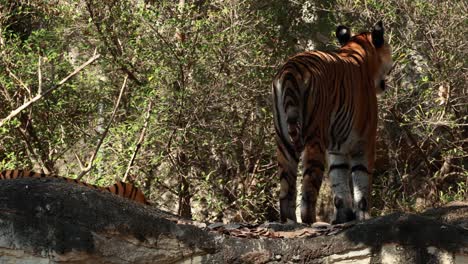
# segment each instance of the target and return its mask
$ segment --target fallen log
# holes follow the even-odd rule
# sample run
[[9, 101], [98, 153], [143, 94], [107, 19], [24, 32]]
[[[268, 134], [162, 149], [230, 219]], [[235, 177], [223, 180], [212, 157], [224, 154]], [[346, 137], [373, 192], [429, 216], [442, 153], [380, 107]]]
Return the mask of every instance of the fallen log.
[[220, 224], [208, 225], [187, 221], [153, 207], [136, 203], [111, 194], [53, 179], [38, 179], [24, 178], [0, 181], [0, 263], [233, 263], [352, 263], [411, 263], [468, 263], [468, 204], [464, 203], [433, 210], [420, 215], [396, 213], [362, 222], [336, 226], [322, 225], [306, 226], [271, 223], [260, 226], [245, 224], [224, 225]]

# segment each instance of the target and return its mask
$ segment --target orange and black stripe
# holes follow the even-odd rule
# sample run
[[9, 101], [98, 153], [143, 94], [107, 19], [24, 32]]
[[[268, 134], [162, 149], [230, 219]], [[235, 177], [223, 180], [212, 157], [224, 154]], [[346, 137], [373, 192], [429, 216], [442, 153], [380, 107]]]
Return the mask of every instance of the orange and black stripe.
[[96, 189], [107, 192], [132, 200], [136, 202], [145, 204], [149, 204], [141, 190], [140, 190], [131, 183], [119, 182], [107, 187], [101, 187], [83, 182], [78, 180], [59, 176], [51, 174], [47, 174], [28, 170], [7, 170], [0, 172], [0, 179], [3, 180], [21, 178], [54, 178], [61, 179], [91, 188]]

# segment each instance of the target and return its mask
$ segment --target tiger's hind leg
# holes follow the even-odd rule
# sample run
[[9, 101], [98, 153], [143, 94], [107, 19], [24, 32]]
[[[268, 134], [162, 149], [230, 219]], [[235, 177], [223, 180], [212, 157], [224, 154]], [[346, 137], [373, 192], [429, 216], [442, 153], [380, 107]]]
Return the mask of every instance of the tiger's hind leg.
[[334, 152], [330, 151], [328, 154], [328, 171], [331, 183], [332, 190], [334, 194], [333, 200], [335, 207], [335, 218], [332, 224], [338, 224], [347, 222], [355, 220], [356, 217], [353, 211], [353, 202], [351, 194], [350, 185], [350, 170], [349, 159], [346, 153], [338, 152]]
[[304, 168], [303, 175], [302, 189], [301, 212], [301, 218], [303, 223], [314, 223], [316, 220], [316, 205], [318, 196], [322, 182], [324, 169], [324, 163], [325, 161], [323, 148], [320, 147], [319, 143], [307, 143], [305, 147], [302, 159]]
[[277, 157], [278, 159], [278, 165], [279, 169], [278, 174], [280, 177], [280, 216], [281, 222], [285, 222], [289, 219], [296, 222], [296, 213], [295, 215], [297, 193], [296, 188], [297, 173], [298, 159], [295, 153], [290, 153], [286, 154], [283, 149], [281, 145], [278, 145]]
[[[353, 201], [357, 220], [364, 220], [370, 218], [369, 212], [370, 204], [370, 197], [372, 176], [371, 171], [373, 170], [374, 156], [374, 152], [373, 145], [369, 146], [365, 144], [361, 143], [351, 154], [351, 167], [353, 186]], [[367, 149], [362, 147], [366, 145]]]

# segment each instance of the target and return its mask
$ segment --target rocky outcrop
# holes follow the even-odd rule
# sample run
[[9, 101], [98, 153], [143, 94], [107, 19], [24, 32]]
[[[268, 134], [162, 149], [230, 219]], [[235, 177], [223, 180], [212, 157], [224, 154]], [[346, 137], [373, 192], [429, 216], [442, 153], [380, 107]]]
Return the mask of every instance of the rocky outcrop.
[[221, 225], [207, 226], [183, 220], [150, 206], [141, 205], [106, 193], [54, 179], [19, 179], [0, 181], [0, 263], [344, 263], [468, 263], [468, 204], [462, 203], [416, 215], [397, 213], [359, 223], [336, 226], [321, 225], [310, 227], [295, 225], [270, 224], [260, 227], [241, 225], [226, 227]]

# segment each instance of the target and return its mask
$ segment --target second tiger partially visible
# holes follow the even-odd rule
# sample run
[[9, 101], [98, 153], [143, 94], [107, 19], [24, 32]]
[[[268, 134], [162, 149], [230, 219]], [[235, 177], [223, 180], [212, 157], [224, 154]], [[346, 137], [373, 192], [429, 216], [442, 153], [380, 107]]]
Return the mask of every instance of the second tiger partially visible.
[[62, 179], [67, 181], [103, 191], [112, 193], [119, 196], [132, 200], [136, 202], [145, 204], [149, 204], [141, 190], [140, 190], [132, 184], [123, 182], [118, 182], [108, 187], [101, 187], [94, 185], [88, 184], [84, 182], [73, 179], [68, 178], [54, 175], [41, 173], [36, 172], [27, 170], [7, 170], [0, 172], [0, 179], [2, 180], [31, 177], [32, 178], [55, 178]]

